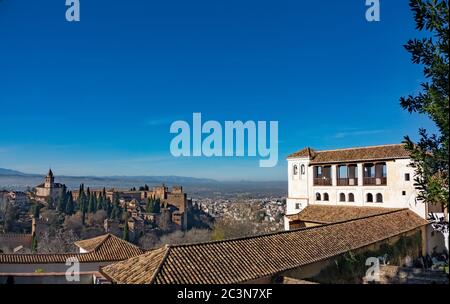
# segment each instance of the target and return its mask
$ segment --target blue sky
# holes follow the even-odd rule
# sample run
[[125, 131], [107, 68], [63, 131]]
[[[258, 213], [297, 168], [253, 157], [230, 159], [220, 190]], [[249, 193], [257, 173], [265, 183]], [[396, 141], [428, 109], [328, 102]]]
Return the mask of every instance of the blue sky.
[[[81, 22], [75, 23], [65, 22], [65, 0], [20, 1], [0, 0], [0, 104], [2, 116], [0, 128], [0, 167], [44, 174], [50, 165], [56, 174], [83, 175], [177, 175], [213, 178], [223, 180], [280, 180], [286, 177], [286, 155], [306, 146], [322, 149], [400, 142], [407, 133], [415, 139], [419, 127], [433, 128], [425, 117], [407, 114], [399, 105], [399, 97], [419, 91], [422, 74], [421, 68], [412, 64], [409, 55], [401, 46], [409, 39], [417, 36], [407, 0], [381, 1], [381, 21], [370, 23], [365, 20], [365, 0], [315, 1], [177, 0], [159, 1], [137, 0], [131, 1], [81, 0]], [[173, 135], [169, 133], [170, 122], [178, 119], [191, 120], [193, 112], [201, 112], [205, 120], [279, 120], [279, 162], [276, 168], [258, 168], [258, 158], [177, 158], [170, 156], [169, 145]]]

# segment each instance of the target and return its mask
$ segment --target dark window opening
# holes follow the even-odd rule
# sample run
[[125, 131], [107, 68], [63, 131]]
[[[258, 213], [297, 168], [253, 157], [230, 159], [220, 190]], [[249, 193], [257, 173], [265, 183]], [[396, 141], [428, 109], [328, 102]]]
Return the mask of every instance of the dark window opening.
[[377, 193], [379, 194], [376, 194], [376, 202], [381, 203], [383, 202], [383, 197], [381, 193]]
[[348, 201], [350, 202], [354, 202], [355, 201], [354, 196], [354, 194], [353, 193], [349, 193], [348, 197]]
[[304, 175], [305, 173], [305, 165], [301, 165], [301, 174]]

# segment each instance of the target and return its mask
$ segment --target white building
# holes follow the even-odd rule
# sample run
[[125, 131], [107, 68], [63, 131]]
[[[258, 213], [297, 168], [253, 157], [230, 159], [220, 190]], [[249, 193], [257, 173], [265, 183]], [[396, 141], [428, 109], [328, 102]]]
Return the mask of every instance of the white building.
[[[285, 229], [289, 230], [289, 216], [297, 214], [309, 205], [328, 205], [391, 208], [408, 208], [424, 219], [428, 219], [430, 213], [437, 214], [443, 216], [442, 206], [429, 205], [417, 200], [417, 191], [414, 185], [414, 169], [410, 164], [411, 160], [408, 153], [403, 144], [388, 145], [316, 151], [311, 148], [305, 148], [288, 156], [288, 193], [285, 222]], [[447, 236], [447, 249], [448, 247], [448, 234]]]

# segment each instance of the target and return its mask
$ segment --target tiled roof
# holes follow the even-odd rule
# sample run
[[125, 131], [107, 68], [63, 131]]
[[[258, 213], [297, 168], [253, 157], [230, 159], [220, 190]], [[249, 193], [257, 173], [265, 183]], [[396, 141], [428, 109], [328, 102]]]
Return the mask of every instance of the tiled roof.
[[286, 158], [309, 157], [311, 159], [310, 163], [313, 164], [328, 163], [351, 162], [359, 161], [382, 160], [409, 158], [410, 154], [405, 148], [403, 144], [395, 144], [389, 145], [363, 147], [342, 149], [330, 150], [316, 151], [310, 148], [306, 148], [290, 155]]
[[74, 243], [76, 246], [81, 248], [87, 251], [90, 251], [94, 250], [100, 246], [104, 241], [108, 239], [110, 235], [109, 234], [105, 234], [107, 235], [104, 235], [96, 237], [89, 239], [78, 241]]
[[32, 239], [32, 235], [30, 234], [23, 234], [9, 233], [7, 234], [0, 234], [0, 248], [5, 247], [14, 248], [22, 245], [22, 246], [26, 247], [31, 248]]
[[185, 245], [167, 246], [126, 261], [115, 263], [101, 268], [100, 272], [115, 283], [142, 284], [229, 284], [246, 282], [273, 275], [292, 269], [336, 256], [415, 229], [428, 223], [413, 212], [406, 209], [350, 221], [264, 235], [230, 240]]
[[144, 253], [146, 251], [134, 245], [111, 234], [108, 234], [103, 236], [88, 240], [80, 241], [89, 244], [97, 244], [89, 247], [90, 251], [86, 253], [74, 253], [52, 254], [0, 254], [0, 264], [8, 264], [39, 263], [65, 263], [68, 258], [73, 257], [77, 258], [81, 262], [97, 262], [120, 261], [128, 259]]
[[140, 283], [153, 282], [154, 276], [158, 271], [169, 251], [169, 246], [165, 246], [158, 249], [150, 251], [142, 255], [114, 264], [114, 267], [104, 267], [101, 272], [108, 277], [114, 278], [114, 281], [127, 284]]
[[292, 221], [297, 220], [316, 223], [326, 224], [339, 222], [362, 218], [370, 216], [383, 214], [401, 210], [401, 209], [374, 207], [345, 206], [328, 205], [309, 205], [304, 209], [296, 214], [291, 215], [287, 215], [288, 219]]
[[314, 153], [312, 148], [308, 147], [305, 148], [292, 154], [287, 157], [290, 158], [305, 158], [305, 157], [309, 158], [314, 157]]

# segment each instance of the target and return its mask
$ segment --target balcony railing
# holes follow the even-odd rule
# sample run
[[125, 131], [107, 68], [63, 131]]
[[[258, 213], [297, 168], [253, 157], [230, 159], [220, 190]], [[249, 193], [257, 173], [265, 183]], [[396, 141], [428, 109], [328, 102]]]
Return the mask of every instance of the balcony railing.
[[358, 179], [356, 178], [338, 178], [337, 181], [337, 185], [340, 186], [354, 186], [358, 185]]
[[386, 177], [364, 177], [363, 181], [364, 181], [363, 185], [385, 185], [387, 184], [387, 180]]
[[321, 178], [314, 178], [314, 185], [317, 186], [330, 186], [332, 185], [332, 181], [331, 178], [323, 177]]

